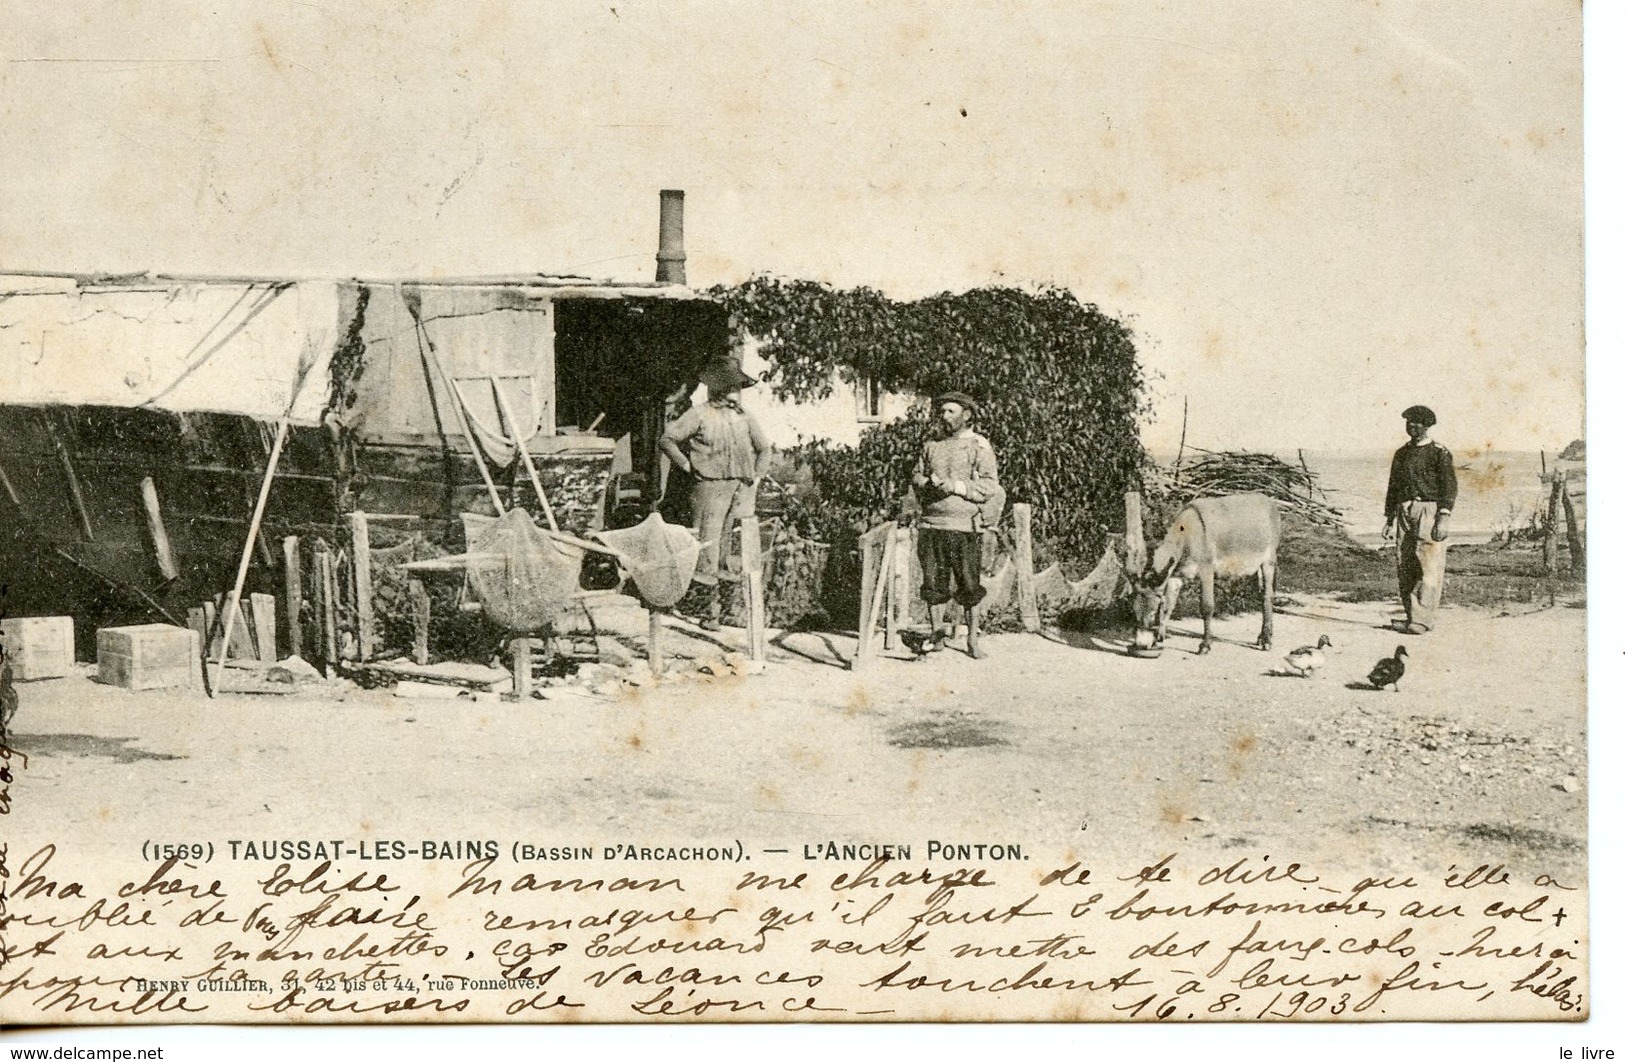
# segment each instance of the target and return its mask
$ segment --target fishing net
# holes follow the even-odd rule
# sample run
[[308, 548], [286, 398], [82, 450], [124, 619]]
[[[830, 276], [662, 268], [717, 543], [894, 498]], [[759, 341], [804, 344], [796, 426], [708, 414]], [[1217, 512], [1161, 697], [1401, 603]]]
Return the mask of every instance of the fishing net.
[[676, 604], [687, 590], [695, 572], [701, 544], [687, 528], [667, 524], [656, 511], [638, 525], [627, 529], [595, 532], [595, 536], [620, 554], [620, 562], [646, 602], [658, 608], [668, 608]]
[[513, 632], [532, 632], [548, 627], [569, 608], [580, 591], [581, 549], [559, 542], [537, 526], [526, 509], [515, 508], [495, 519], [471, 521], [465, 516], [470, 552], [477, 556], [468, 561], [467, 574], [470, 589], [483, 606], [486, 617]]

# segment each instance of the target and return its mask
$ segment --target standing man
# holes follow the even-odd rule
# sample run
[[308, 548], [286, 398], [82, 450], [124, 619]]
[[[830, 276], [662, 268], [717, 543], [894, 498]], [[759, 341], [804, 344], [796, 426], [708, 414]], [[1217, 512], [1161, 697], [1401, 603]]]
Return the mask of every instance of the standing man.
[[987, 593], [981, 583], [981, 531], [997, 525], [1005, 494], [998, 482], [995, 455], [987, 439], [972, 429], [977, 408], [974, 399], [961, 392], [950, 392], [935, 400], [944, 437], [927, 443], [911, 480], [920, 508], [918, 548], [922, 577], [922, 595], [928, 606], [931, 632], [921, 652], [939, 651], [948, 634], [943, 625], [947, 601], [956, 600], [967, 612], [967, 653], [978, 660], [986, 655], [979, 642], [979, 617], [976, 609]]
[[741, 388], [754, 385], [756, 381], [731, 360], [718, 361], [701, 371], [699, 378], [708, 390], [707, 402], [695, 405], [667, 426], [659, 445], [676, 468], [693, 476], [692, 504], [695, 535], [704, 543], [693, 580], [705, 588], [703, 629], [720, 630], [721, 601], [717, 589], [720, 556], [731, 566], [735, 563], [727, 549], [735, 521], [755, 514], [757, 481], [769, 471], [773, 448], [757, 420], [743, 409], [738, 399]]
[[1457, 482], [1452, 453], [1429, 438], [1437, 419], [1433, 411], [1426, 406], [1412, 406], [1402, 413], [1410, 441], [1394, 454], [1385, 504], [1384, 541], [1399, 539], [1397, 564], [1400, 595], [1406, 619], [1393, 625], [1402, 633], [1423, 634], [1433, 626], [1443, 587], [1450, 514], [1457, 499]]

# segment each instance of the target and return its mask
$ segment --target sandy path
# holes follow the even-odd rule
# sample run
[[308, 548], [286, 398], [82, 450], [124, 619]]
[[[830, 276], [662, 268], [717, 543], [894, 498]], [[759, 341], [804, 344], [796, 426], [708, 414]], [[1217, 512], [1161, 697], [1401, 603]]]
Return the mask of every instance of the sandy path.
[[[1383, 866], [1536, 857], [1553, 872], [1579, 872], [1585, 848], [1584, 610], [1566, 608], [1502, 617], [1455, 609], [1436, 633], [1406, 641], [1412, 666], [1399, 694], [1346, 688], [1401, 639], [1380, 629], [1386, 607], [1309, 602], [1277, 620], [1277, 645], [1285, 650], [1329, 633], [1336, 644], [1325, 672], [1309, 680], [1271, 675], [1281, 658], [1239, 644], [1256, 634], [1256, 616], [1220, 621], [1215, 652], [1198, 658], [1194, 638], [1175, 636], [1161, 660], [1134, 660], [1084, 639], [1005, 634], [988, 639], [992, 658], [978, 663], [953, 650], [927, 660], [882, 659], [857, 674], [831, 666], [831, 648], [850, 653], [851, 639], [788, 635], [764, 675], [683, 678], [603, 696], [563, 691], [525, 705], [402, 698], [383, 690], [277, 697], [136, 694], [101, 687], [82, 677], [24, 685], [14, 744], [31, 759], [12, 788], [14, 843], [77, 835], [120, 849], [139, 839], [272, 839], [292, 837], [490, 837], [560, 844], [660, 843], [736, 837], [761, 847], [853, 840], [992, 842], [1152, 856], [1177, 848], [1332, 853]], [[716, 652], [709, 644], [679, 635], [679, 651]]]

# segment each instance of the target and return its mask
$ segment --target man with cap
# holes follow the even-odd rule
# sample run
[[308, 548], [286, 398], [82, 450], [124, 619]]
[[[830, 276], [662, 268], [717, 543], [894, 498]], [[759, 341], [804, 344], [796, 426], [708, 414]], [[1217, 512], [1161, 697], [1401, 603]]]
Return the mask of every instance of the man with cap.
[[1443, 587], [1450, 513], [1457, 499], [1457, 483], [1452, 453], [1429, 438], [1437, 417], [1427, 406], [1409, 406], [1402, 414], [1410, 441], [1393, 455], [1385, 506], [1384, 541], [1398, 540], [1398, 583], [1406, 618], [1394, 626], [1404, 633], [1423, 634], [1433, 626]]
[[921, 651], [939, 651], [947, 635], [943, 625], [947, 601], [955, 600], [967, 611], [968, 653], [977, 659], [986, 656], [979, 643], [979, 619], [976, 609], [986, 594], [981, 582], [981, 531], [997, 525], [1005, 494], [998, 482], [995, 454], [988, 440], [971, 428], [977, 409], [975, 400], [961, 392], [950, 392], [935, 399], [943, 437], [928, 442], [912, 476], [912, 485], [920, 507], [918, 549], [922, 578], [922, 595], [928, 606], [931, 632]]
[[707, 401], [694, 406], [668, 425], [660, 441], [661, 449], [677, 468], [693, 476], [692, 504], [695, 535], [707, 545], [701, 552], [693, 581], [708, 590], [702, 626], [708, 630], [720, 629], [720, 599], [716, 590], [720, 557], [728, 557], [729, 536], [736, 520], [754, 515], [757, 481], [769, 471], [773, 447], [756, 419], [742, 408], [739, 401], [740, 390], [757, 382], [729, 358], [708, 365], [698, 376], [708, 391]]

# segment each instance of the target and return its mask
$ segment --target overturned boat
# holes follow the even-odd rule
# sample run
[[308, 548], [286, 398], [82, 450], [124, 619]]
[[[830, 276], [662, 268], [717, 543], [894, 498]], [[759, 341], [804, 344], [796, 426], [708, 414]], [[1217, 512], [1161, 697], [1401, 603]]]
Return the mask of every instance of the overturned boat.
[[[324, 601], [318, 553], [355, 557], [357, 514], [372, 514], [418, 539], [454, 551], [462, 545], [461, 514], [548, 509], [560, 529], [578, 534], [642, 514], [659, 491], [659, 440], [671, 398], [730, 346], [726, 311], [682, 282], [681, 193], [663, 193], [657, 280], [647, 285], [548, 275], [402, 280], [0, 273], [0, 615], [74, 615], [83, 647], [96, 626], [145, 618], [185, 625], [190, 608], [230, 587], [245, 546], [251, 553], [247, 590], [287, 595], [281, 650], [323, 660], [321, 611], [353, 629], [358, 617], [355, 578], [339, 579]], [[371, 647], [351, 645], [350, 658], [365, 658]], [[264, 490], [263, 519], [253, 521]]]

